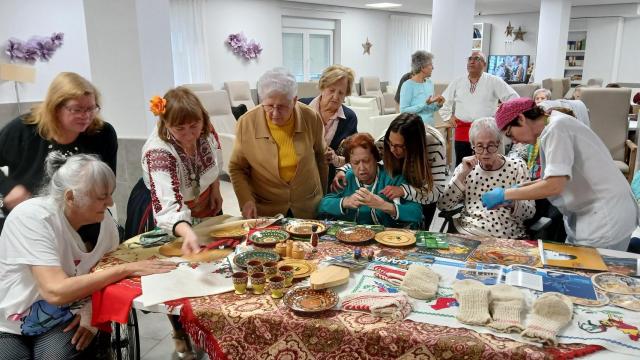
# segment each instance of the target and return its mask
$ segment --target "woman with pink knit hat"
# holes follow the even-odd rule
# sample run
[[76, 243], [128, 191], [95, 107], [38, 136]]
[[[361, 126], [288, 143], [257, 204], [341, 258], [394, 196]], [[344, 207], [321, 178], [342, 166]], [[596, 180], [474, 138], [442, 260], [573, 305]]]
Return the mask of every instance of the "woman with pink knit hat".
[[599, 137], [588, 127], [567, 114], [555, 111], [548, 114], [532, 100], [528, 98], [519, 98], [507, 101], [498, 108], [495, 117], [497, 126], [504, 134], [515, 142], [533, 144], [540, 138], [540, 147], [542, 171], [542, 177], [537, 181], [509, 189], [495, 188], [482, 195], [482, 204], [490, 210], [508, 201], [517, 200], [532, 200], [546, 198], [563, 213], [568, 242], [583, 245], [626, 251], [632, 233], [638, 224], [638, 207], [634, 199], [628, 183], [613, 161], [607, 148]]

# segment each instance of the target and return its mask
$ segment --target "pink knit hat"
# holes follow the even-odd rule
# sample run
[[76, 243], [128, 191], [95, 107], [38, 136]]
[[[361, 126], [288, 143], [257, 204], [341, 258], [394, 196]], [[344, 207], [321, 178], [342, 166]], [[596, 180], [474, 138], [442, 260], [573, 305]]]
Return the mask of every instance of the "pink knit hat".
[[495, 119], [497, 127], [502, 130], [513, 120], [520, 114], [526, 111], [531, 109], [536, 106], [535, 102], [529, 98], [515, 98], [501, 104], [498, 108], [495, 115]]

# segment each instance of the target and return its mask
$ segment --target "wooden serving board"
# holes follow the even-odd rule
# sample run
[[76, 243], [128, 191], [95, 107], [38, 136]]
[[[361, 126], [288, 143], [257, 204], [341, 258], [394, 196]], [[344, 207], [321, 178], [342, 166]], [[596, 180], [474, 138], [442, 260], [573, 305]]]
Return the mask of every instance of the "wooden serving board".
[[333, 287], [344, 284], [348, 282], [350, 273], [347, 268], [331, 265], [321, 269], [317, 270], [311, 274], [310, 279], [310, 284], [311, 288], [316, 290], [328, 288]]

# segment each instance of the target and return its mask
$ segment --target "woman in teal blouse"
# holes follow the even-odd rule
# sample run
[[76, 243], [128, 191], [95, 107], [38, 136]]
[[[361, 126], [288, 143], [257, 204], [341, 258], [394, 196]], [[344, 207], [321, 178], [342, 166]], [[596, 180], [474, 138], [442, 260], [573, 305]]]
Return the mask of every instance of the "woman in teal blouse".
[[386, 227], [408, 227], [416, 228], [422, 220], [422, 207], [417, 203], [399, 198], [392, 202], [381, 192], [387, 185], [398, 186], [406, 183], [405, 179], [400, 175], [392, 177], [385, 172], [383, 166], [378, 163], [381, 159], [371, 135], [367, 133], [357, 133], [348, 139], [346, 157], [352, 167], [346, 171], [346, 186], [338, 192], [331, 193], [324, 196], [319, 205], [318, 214], [342, 220], [353, 221], [359, 224], [380, 224]]
[[433, 55], [425, 51], [417, 51], [412, 56], [412, 77], [403, 83], [400, 93], [400, 112], [414, 113], [420, 116], [426, 125], [434, 126], [433, 113], [439, 109], [444, 102], [444, 98], [439, 95], [434, 97], [434, 87], [433, 83], [430, 79], [433, 68]]

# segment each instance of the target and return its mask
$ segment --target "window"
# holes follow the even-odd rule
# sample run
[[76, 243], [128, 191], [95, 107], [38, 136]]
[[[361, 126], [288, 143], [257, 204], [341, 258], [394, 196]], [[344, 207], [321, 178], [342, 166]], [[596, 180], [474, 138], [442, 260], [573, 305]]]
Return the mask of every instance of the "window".
[[282, 32], [283, 46], [283, 64], [296, 78], [297, 82], [308, 81], [318, 81], [323, 70], [333, 63], [333, 30], [310, 29], [300, 28], [284, 27]]

